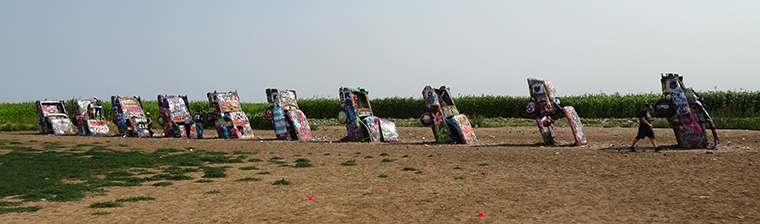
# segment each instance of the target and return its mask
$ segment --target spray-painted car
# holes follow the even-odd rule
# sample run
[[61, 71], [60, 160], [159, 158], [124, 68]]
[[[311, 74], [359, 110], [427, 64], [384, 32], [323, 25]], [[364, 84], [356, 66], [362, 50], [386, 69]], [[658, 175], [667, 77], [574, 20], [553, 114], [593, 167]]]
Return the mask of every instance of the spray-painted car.
[[249, 120], [245, 113], [241, 108], [237, 92], [215, 92], [208, 92], [207, 95], [208, 99], [212, 108], [214, 108], [213, 114], [215, 125], [220, 138], [238, 138], [240, 139], [253, 138], [254, 136]]
[[297, 102], [297, 95], [295, 90], [282, 90], [270, 88], [266, 89], [267, 99], [271, 105], [265, 112], [266, 117], [272, 121], [277, 138], [284, 140], [303, 140], [301, 141], [313, 140], [309, 124], [307, 119], [303, 112], [299, 108]]
[[39, 118], [38, 123], [40, 126], [40, 132], [43, 134], [68, 135], [76, 134], [73, 128], [73, 124], [69, 118], [67, 111], [64, 105], [64, 101], [38, 101], [35, 102], [37, 109], [37, 113]]
[[[677, 74], [671, 73], [662, 73], [661, 80], [663, 92], [663, 98], [657, 101], [654, 106], [655, 114], [659, 117], [663, 117], [668, 119], [669, 124], [673, 129], [678, 143], [680, 147], [690, 149], [700, 148], [703, 149], [710, 147], [716, 148], [719, 144], [719, 139], [714, 122], [708, 113], [705, 105], [701, 100], [698, 94], [691, 88], [685, 87], [682, 81], [683, 77]], [[712, 132], [714, 144], [711, 144], [706, 133], [708, 129]]]
[[170, 137], [187, 137], [187, 130], [185, 130], [185, 125], [187, 121], [192, 122], [190, 129], [190, 137], [197, 138], [198, 134], [190, 113], [188, 100], [186, 95], [158, 95], [157, 100], [163, 123], [162, 125], [164, 130], [165, 136]]
[[421, 123], [425, 126], [431, 126], [437, 142], [442, 143], [469, 144], [476, 143], [477, 140], [469, 121], [464, 114], [460, 114], [453, 101], [449, 88], [442, 85], [439, 89], [435, 89], [430, 86], [425, 86], [422, 92], [424, 98], [425, 98], [428, 111], [421, 116]]
[[528, 103], [525, 110], [529, 115], [534, 116], [545, 144], [553, 146], [556, 142], [556, 138], [553, 125], [554, 120], [551, 116], [558, 112], [562, 112], [567, 119], [574, 136], [576, 145], [584, 145], [588, 143], [583, 132], [583, 126], [579, 117], [574, 107], [565, 105], [561, 103], [559, 98], [555, 96], [556, 92], [550, 81], [531, 78], [527, 78], [528, 84], [532, 101]]
[[79, 135], [103, 136], [110, 135], [110, 130], [107, 124], [107, 120], [104, 118], [101, 103], [97, 98], [93, 99], [72, 99], [71, 102], [73, 106], [75, 115], [75, 120]]
[[119, 134], [134, 137], [150, 137], [150, 133], [148, 129], [148, 121], [143, 109], [142, 103], [140, 97], [120, 96], [112, 96], [111, 101], [114, 111], [114, 122], [117, 126], [119, 130]]
[[340, 99], [340, 104], [343, 109], [338, 116], [338, 121], [346, 124], [347, 134], [346, 140], [357, 141], [386, 141], [386, 142], [399, 140], [398, 134], [394, 123], [378, 117], [374, 116], [368, 96], [369, 92], [362, 88], [355, 89], [347, 87], [342, 87], [339, 89]]

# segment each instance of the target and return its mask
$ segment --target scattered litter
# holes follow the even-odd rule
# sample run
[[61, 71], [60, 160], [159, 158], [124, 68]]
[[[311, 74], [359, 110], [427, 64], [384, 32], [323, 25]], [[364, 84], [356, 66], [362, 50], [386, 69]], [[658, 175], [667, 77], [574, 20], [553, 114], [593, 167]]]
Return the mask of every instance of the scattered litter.
[[485, 213], [484, 215], [484, 212], [479, 212], [478, 216], [480, 217], [484, 217]]
[[312, 201], [310, 200], [313, 200], [313, 196], [310, 196], [309, 195], [308, 200]]
[[45, 198], [41, 198], [40, 201], [47, 201], [47, 199]]

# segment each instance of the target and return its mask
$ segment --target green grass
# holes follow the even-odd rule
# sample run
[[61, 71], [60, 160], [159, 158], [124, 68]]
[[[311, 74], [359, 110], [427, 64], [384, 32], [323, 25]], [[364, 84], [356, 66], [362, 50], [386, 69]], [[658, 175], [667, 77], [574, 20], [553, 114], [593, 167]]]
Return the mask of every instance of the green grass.
[[204, 192], [206, 194], [218, 194], [222, 192], [218, 190], [214, 190], [210, 191]]
[[384, 174], [381, 174], [377, 177], [382, 178], [387, 178], [388, 176]]
[[300, 158], [294, 161], [296, 163], [307, 163], [312, 162], [308, 159], [304, 158]]
[[266, 175], [271, 174], [271, 172], [265, 171], [262, 172], [256, 173], [262, 175]]
[[11, 207], [18, 206], [22, 204], [22, 202], [14, 202], [4, 201], [0, 201], [0, 207]]
[[453, 178], [456, 180], [462, 180], [465, 178], [461, 176]]
[[483, 164], [478, 164], [478, 166], [487, 166], [490, 164], [485, 163], [481, 163]]
[[403, 155], [402, 158], [408, 158], [411, 156], [407, 155]]
[[389, 154], [385, 153], [381, 153], [380, 156], [389, 156]]
[[289, 185], [292, 183], [284, 179], [280, 179], [282, 180], [275, 181], [272, 185]]
[[462, 168], [458, 166], [457, 166], [453, 169], [459, 170], [463, 169]]
[[160, 182], [152, 184], [152, 186], [160, 187], [173, 185], [173, 183], [171, 182]]
[[202, 179], [195, 181], [198, 183], [209, 183], [214, 182], [214, 180], [208, 179]]
[[21, 213], [26, 212], [28, 213], [35, 212], [41, 209], [39, 206], [32, 206], [30, 207], [10, 207], [12, 208], [4, 207], [0, 207], [0, 214], [11, 213]]
[[138, 196], [140, 197], [132, 197], [119, 199], [114, 202], [120, 203], [123, 202], [129, 202], [146, 201], [152, 201], [156, 199], [152, 197]]
[[410, 167], [406, 167], [401, 170], [405, 171], [418, 171], [418, 169]]
[[367, 193], [361, 194], [365, 196], [375, 195], [373, 193], [369, 192]]
[[254, 166], [244, 166], [246, 167], [241, 167], [238, 169], [243, 170], [258, 170], [260, 169]]
[[253, 158], [246, 161], [250, 162], [262, 162], [263, 160], [257, 158]]
[[247, 151], [233, 151], [233, 154], [237, 155], [242, 154], [255, 155], [259, 153], [258, 151], [249, 152]]
[[299, 162], [294, 165], [294, 167], [298, 168], [313, 167], [313, 165], [311, 163], [307, 162]]
[[211, 167], [205, 166], [207, 167], [202, 167], [202, 169], [204, 172], [203, 178], [222, 178], [227, 176], [227, 174], [225, 172], [226, 168], [224, 167]]
[[398, 160], [396, 159], [386, 159], [388, 158], [381, 160], [381, 162], [392, 162]]
[[259, 178], [248, 177], [246, 178], [236, 180], [237, 182], [241, 182], [256, 181], [261, 181], [261, 179]]
[[101, 211], [97, 212], [91, 213], [91, 215], [100, 216], [102, 216], [110, 214], [110, 212], [104, 211]]
[[355, 166], [357, 165], [354, 161], [348, 160], [350, 161], [347, 161], [343, 163], [339, 164], [341, 165], [346, 166]]
[[110, 202], [110, 201], [108, 202], [100, 202], [94, 203], [89, 206], [89, 208], [107, 208], [120, 207], [123, 205], [120, 203], [114, 202]]

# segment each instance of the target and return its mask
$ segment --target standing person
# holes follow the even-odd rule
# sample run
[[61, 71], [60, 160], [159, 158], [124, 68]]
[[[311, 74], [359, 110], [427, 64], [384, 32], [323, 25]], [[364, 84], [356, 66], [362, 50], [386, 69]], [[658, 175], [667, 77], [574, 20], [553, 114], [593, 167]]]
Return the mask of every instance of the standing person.
[[192, 130], [191, 130], [193, 125], [193, 121], [191, 117], [187, 117], [184, 122], [184, 127], [186, 135], [186, 136], [189, 140], [191, 138], [191, 134]]
[[650, 141], [655, 149], [655, 151], [659, 151], [657, 148], [655, 137], [652, 127], [651, 121], [651, 117], [649, 113], [651, 109], [651, 104], [646, 103], [644, 107], [637, 115], [639, 119], [639, 123], [640, 123], [637, 135], [633, 141], [630, 148], [632, 152], [636, 152], [635, 147], [637, 142], [642, 139], [646, 137], [650, 139]]
[[216, 131], [217, 131], [218, 138], [223, 138], [223, 134], [221, 128], [222, 127], [220, 123], [219, 125], [218, 118], [214, 112], [213, 111], [208, 113], [207, 114], [207, 120], [210, 122], [214, 123]]
[[203, 126], [203, 119], [201, 114], [200, 111], [197, 111], [195, 115], [194, 114], [193, 119], [195, 123], [197, 135], [198, 140], [199, 139], [203, 139], [203, 131], [204, 133]]
[[152, 118], [149, 112], [145, 112], [147, 123], [147, 129], [149, 132], [149, 137], [153, 137], [154, 136], [154, 132], [152, 130], [152, 125], [153, 123]]

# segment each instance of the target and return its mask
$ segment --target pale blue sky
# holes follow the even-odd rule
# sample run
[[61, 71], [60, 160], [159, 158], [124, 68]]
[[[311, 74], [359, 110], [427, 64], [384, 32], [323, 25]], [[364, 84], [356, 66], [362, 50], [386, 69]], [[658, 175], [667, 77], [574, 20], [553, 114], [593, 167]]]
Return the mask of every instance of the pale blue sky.
[[449, 85], [455, 95], [494, 95], [527, 96], [527, 76], [552, 80], [560, 96], [602, 92], [639, 93], [660, 92], [659, 73], [674, 72], [684, 75], [686, 84], [698, 90], [760, 90], [760, 1], [609, 1], [362, 1], [358, 0], [282, 1], [66, 1], [0, 0], [0, 103], [96, 96], [105, 99], [115, 94], [135, 95], [154, 100], [157, 94], [188, 94], [192, 100], [204, 100], [207, 91], [238, 90], [243, 102], [265, 102], [265, 88], [272, 87], [297, 89], [300, 98], [316, 96], [336, 98], [339, 86], [361, 86], [370, 90], [373, 98], [391, 96], [420, 97], [424, 85]]

